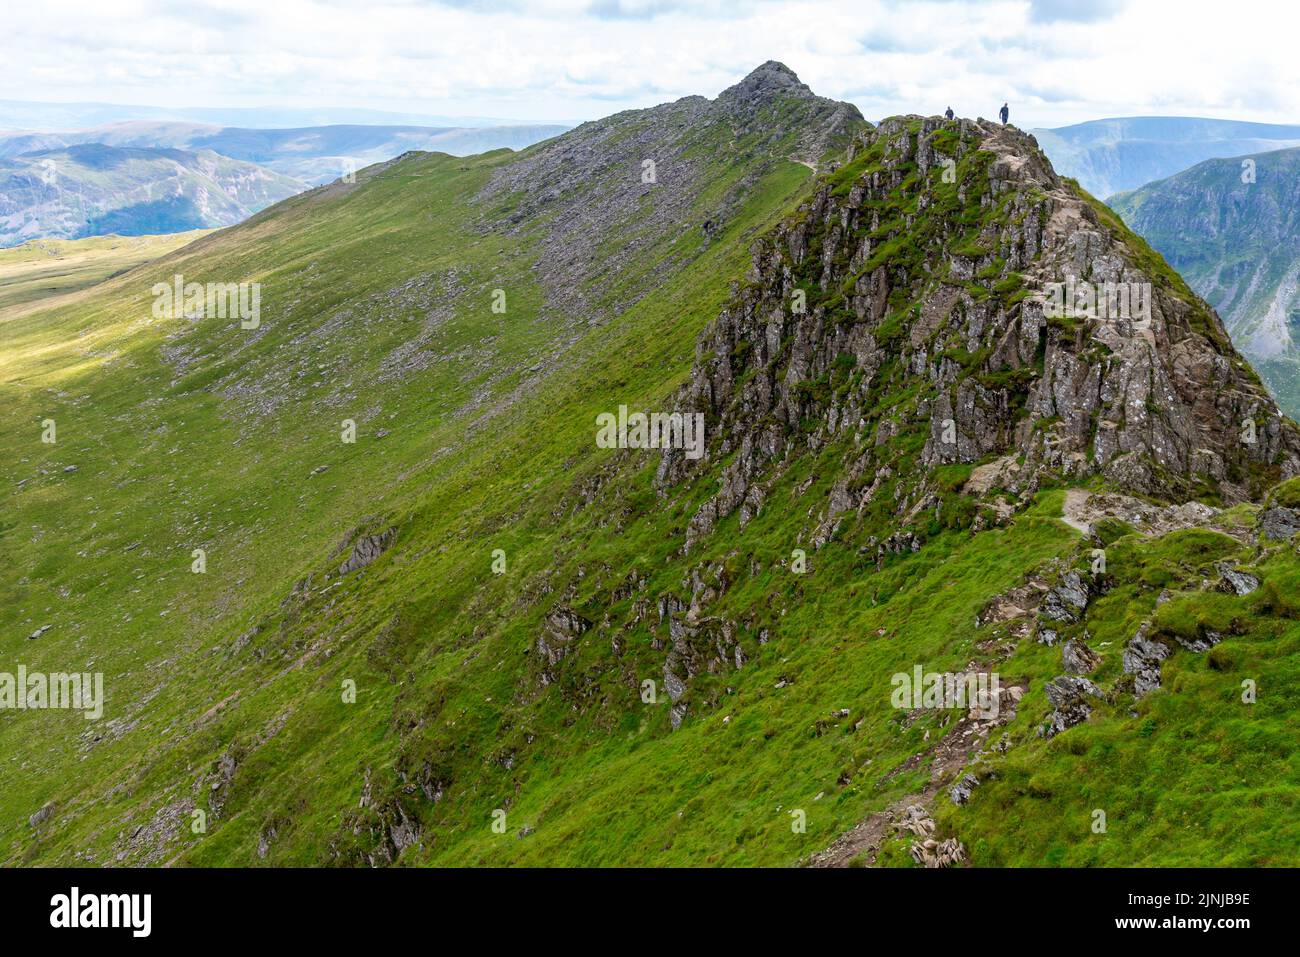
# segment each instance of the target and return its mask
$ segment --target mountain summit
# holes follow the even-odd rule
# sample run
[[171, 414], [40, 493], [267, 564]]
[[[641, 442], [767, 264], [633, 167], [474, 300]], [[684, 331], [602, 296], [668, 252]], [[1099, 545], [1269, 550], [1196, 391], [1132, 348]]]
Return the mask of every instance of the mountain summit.
[[812, 99], [815, 95], [808, 86], [801, 82], [793, 70], [778, 61], [770, 60], [755, 69], [739, 82], [723, 91], [718, 98], [724, 100], [734, 100], [751, 103], [771, 98], [776, 95], [791, 95]]

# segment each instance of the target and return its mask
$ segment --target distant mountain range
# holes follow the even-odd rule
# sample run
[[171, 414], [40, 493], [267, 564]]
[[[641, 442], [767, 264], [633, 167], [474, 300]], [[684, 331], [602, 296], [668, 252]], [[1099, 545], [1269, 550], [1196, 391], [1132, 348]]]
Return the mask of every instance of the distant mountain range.
[[38, 238], [74, 238], [105, 234], [142, 235], [230, 225], [279, 200], [413, 150], [471, 155], [505, 147], [520, 149], [564, 131], [560, 126], [434, 127], [347, 125], [275, 130], [168, 121], [131, 121], [72, 131], [14, 131], [0, 134], [0, 248]]
[[1170, 177], [1112, 197], [1110, 204], [1128, 225], [1150, 242], [1221, 315], [1236, 344], [1251, 358], [1288, 413], [1300, 417], [1300, 192], [1300, 149], [1293, 148], [1225, 159], [1208, 160]]
[[76, 238], [108, 234], [147, 235], [231, 225], [276, 202], [303, 190], [301, 182], [259, 165], [223, 156], [211, 150], [142, 149], [80, 143], [63, 149], [42, 150], [0, 159], [0, 247], [16, 245], [37, 238]]
[[520, 149], [563, 132], [564, 126], [540, 125], [485, 127], [447, 127], [343, 125], [284, 129], [261, 129], [172, 121], [130, 121], [85, 129], [60, 132], [0, 132], [0, 157], [20, 155], [34, 150], [55, 149], [78, 144], [95, 143], [123, 147], [210, 150], [231, 158], [256, 163], [303, 182], [304, 187], [324, 184], [360, 167], [382, 162], [412, 150], [445, 152], [454, 155], [469, 155], [504, 147]]
[[1237, 156], [1300, 146], [1300, 125], [1282, 125], [1184, 117], [1133, 117], [1097, 120], [1060, 128], [1030, 130], [1059, 173], [1076, 179], [1095, 196], [1103, 198], [1165, 178], [1208, 159]]

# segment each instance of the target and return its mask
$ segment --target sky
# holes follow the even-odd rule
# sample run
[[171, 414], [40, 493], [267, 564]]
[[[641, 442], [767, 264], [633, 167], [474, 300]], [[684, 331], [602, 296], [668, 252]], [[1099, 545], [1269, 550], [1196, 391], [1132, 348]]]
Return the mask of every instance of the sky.
[[1287, 123], [1300, 122], [1300, 58], [1293, 55], [1300, 5], [1283, 2], [1226, 3], [1221, 0], [812, 0], [141, 0], [5, 0], [0, 100], [86, 101], [170, 107], [327, 106], [571, 123], [695, 94], [713, 96], [767, 59], [785, 62], [818, 94], [854, 102], [869, 120], [899, 113], [938, 113], [950, 104], [960, 116], [991, 116], [1008, 100], [1017, 126], [1055, 126], [1108, 116], [1188, 115]]

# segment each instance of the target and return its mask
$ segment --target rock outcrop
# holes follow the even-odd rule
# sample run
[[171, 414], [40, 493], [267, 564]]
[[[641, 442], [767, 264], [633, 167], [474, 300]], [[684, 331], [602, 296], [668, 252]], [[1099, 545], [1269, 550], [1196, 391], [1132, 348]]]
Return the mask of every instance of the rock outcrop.
[[[880, 504], [905, 523], [938, 503], [930, 476], [941, 466], [1012, 459], [1021, 465], [980, 479], [1018, 494], [1033, 491], [1047, 474], [1072, 480], [1098, 474], [1120, 489], [1184, 502], [1212, 487], [1228, 502], [1246, 499], [1272, 482], [1300, 472], [1300, 435], [1232, 346], [1217, 317], [1138, 238], [1053, 171], [1031, 137], [1011, 129], [976, 122], [904, 117], [886, 121], [856, 140], [843, 167], [828, 174], [798, 215], [754, 245], [750, 270], [719, 317], [698, 341], [696, 362], [679, 404], [705, 413], [709, 440], [704, 459], [692, 463], [678, 450], [666, 450], [656, 479], [663, 490], [722, 459], [721, 488], [692, 516], [687, 547], [737, 510], [742, 526], [763, 504], [768, 475], [799, 450], [842, 449], [841, 476], [822, 512], [827, 535], [840, 518]], [[1133, 294], [1090, 306], [1076, 291], [1079, 283]], [[1059, 290], [1075, 282], [1069, 302]]]
[[1046, 685], [1046, 693], [1053, 710], [1048, 716], [1046, 725], [1039, 730], [1041, 736], [1052, 737], [1086, 720], [1091, 713], [1094, 701], [1104, 700], [1103, 692], [1092, 682], [1086, 678], [1066, 675], [1058, 677]]

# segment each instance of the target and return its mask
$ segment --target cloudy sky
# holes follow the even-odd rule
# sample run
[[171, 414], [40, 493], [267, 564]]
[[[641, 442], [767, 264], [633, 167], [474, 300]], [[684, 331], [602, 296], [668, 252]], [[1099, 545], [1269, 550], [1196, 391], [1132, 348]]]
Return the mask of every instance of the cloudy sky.
[[991, 115], [1008, 99], [1018, 126], [1057, 125], [1106, 116], [1168, 114], [1300, 123], [1300, 58], [1293, 53], [1300, 16], [1294, 3], [1205, 0], [807, 0], [100, 0], [6, 3], [0, 99], [123, 103], [164, 106], [348, 106], [409, 112], [571, 122], [697, 93], [712, 96], [768, 58], [783, 61], [818, 93], [855, 102], [870, 120], [901, 112], [939, 113], [950, 103], [960, 115]]

